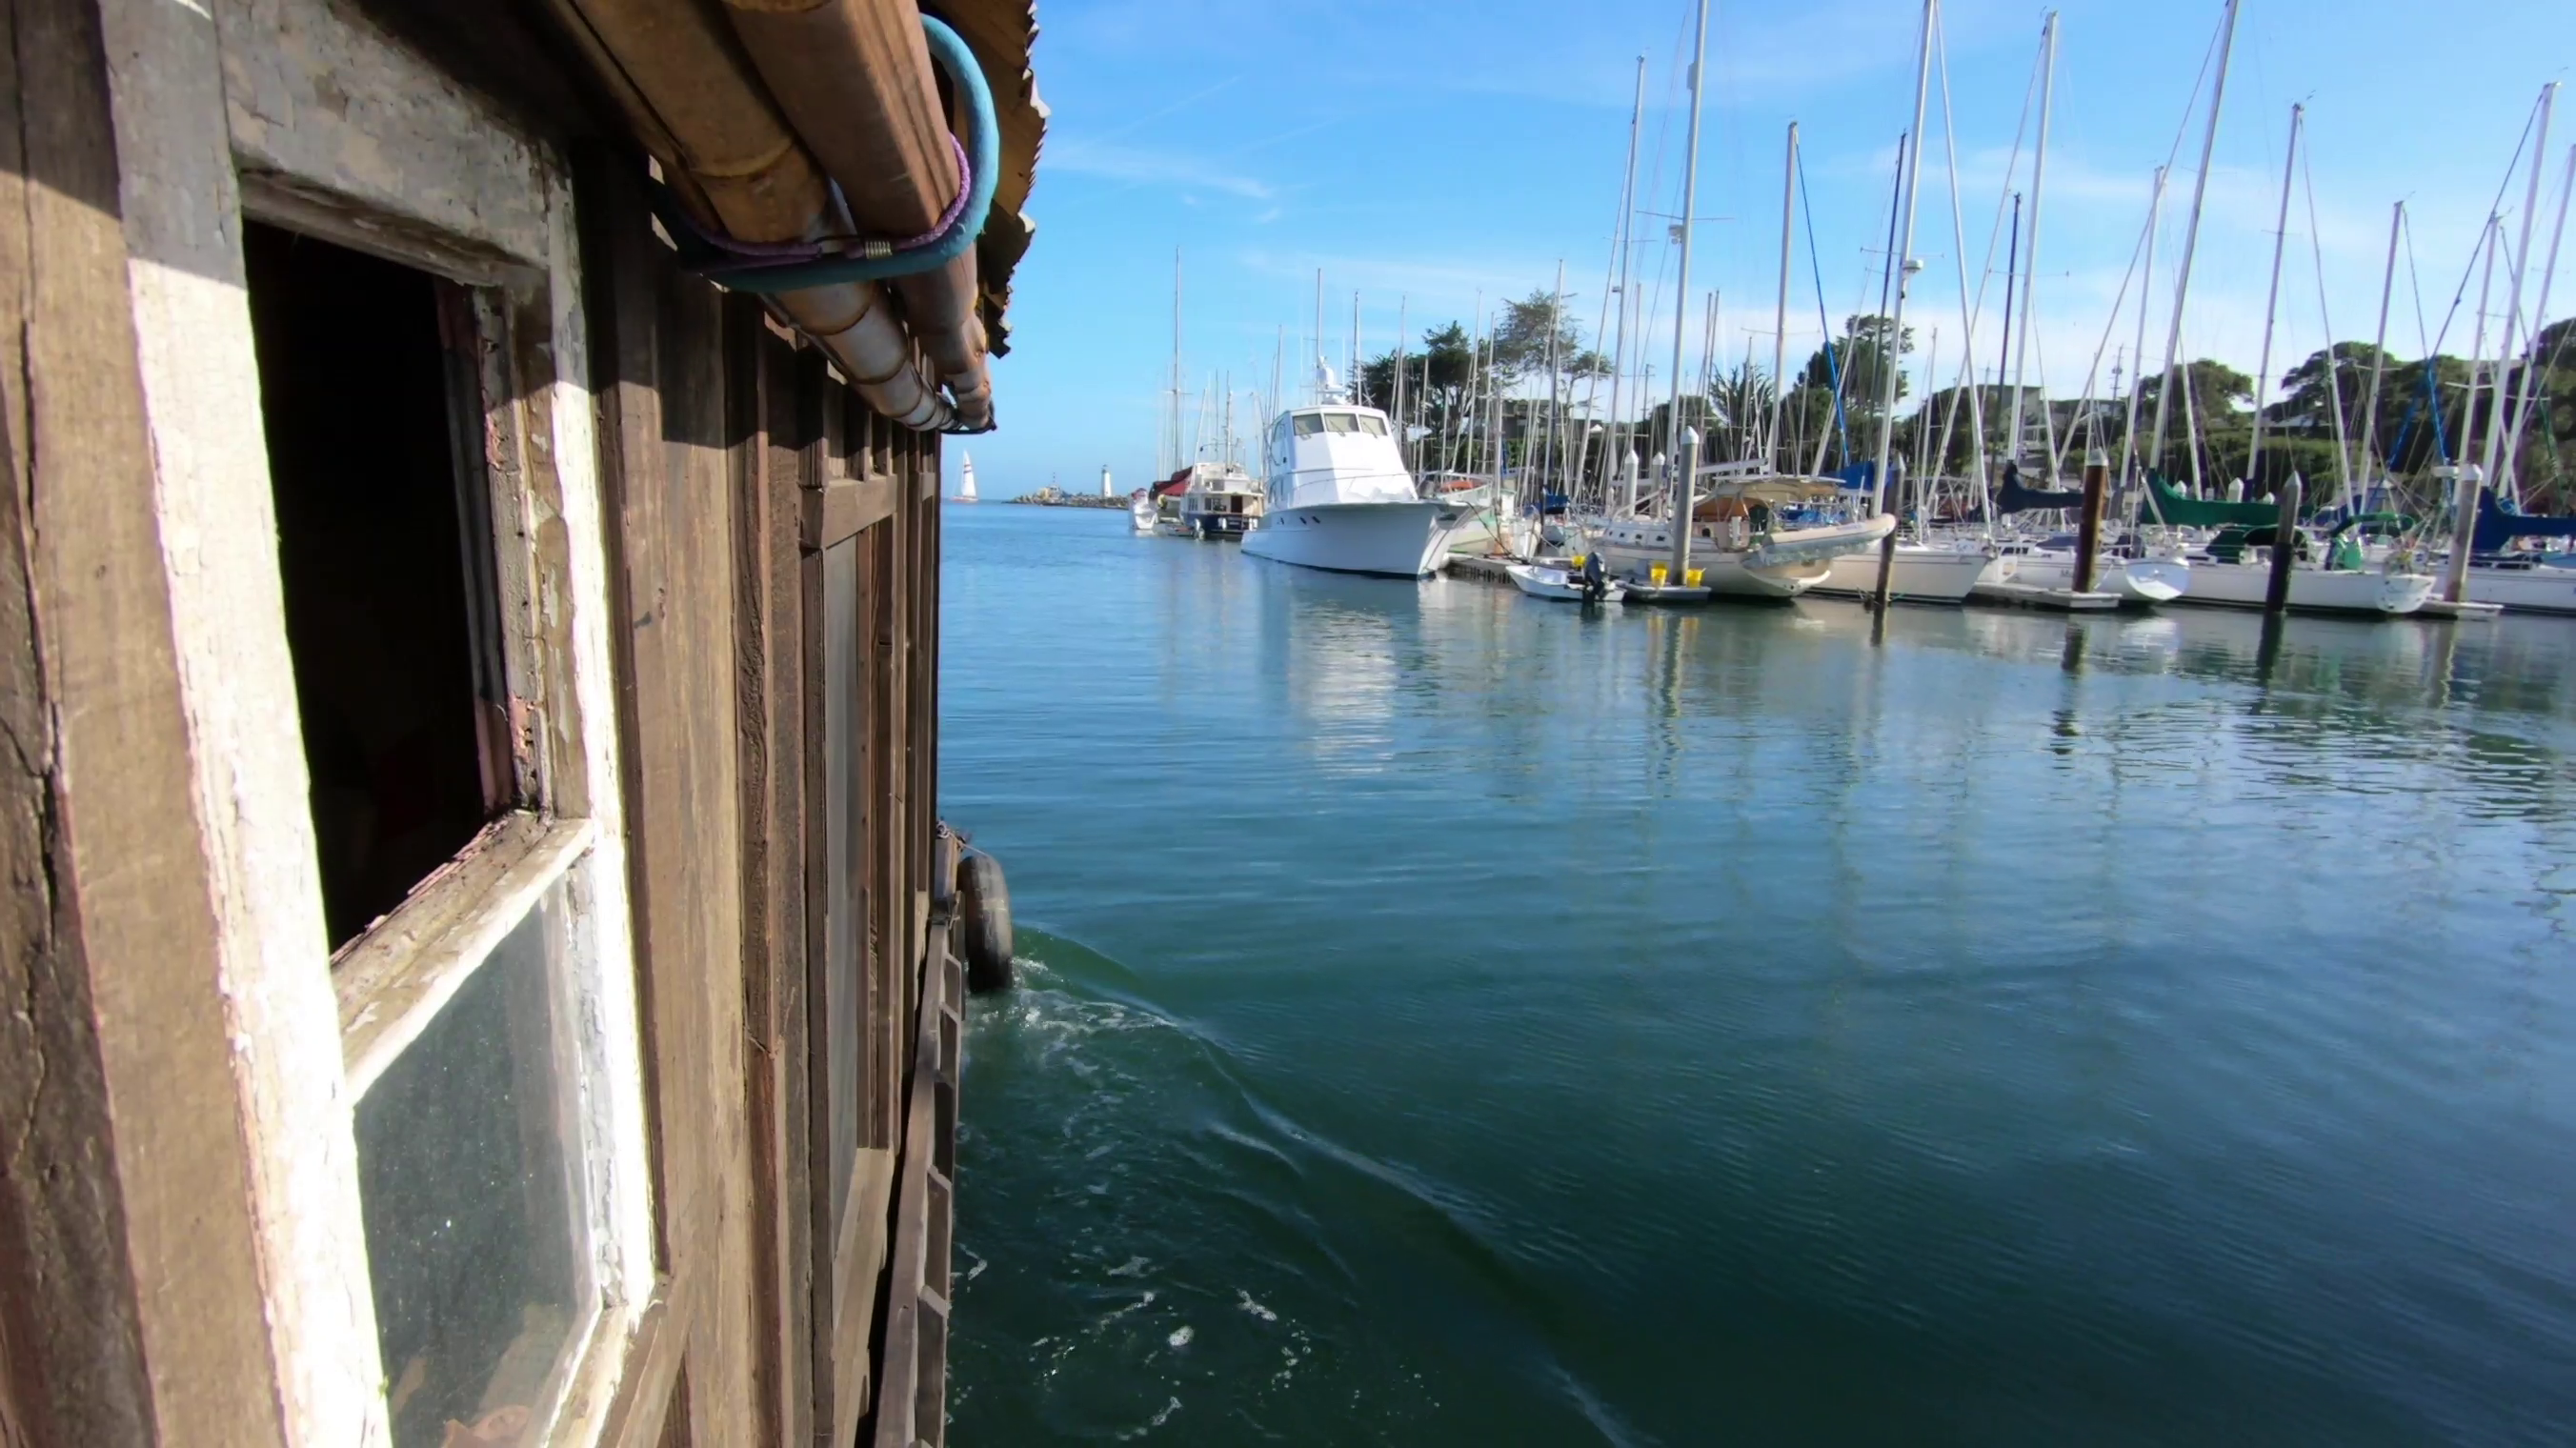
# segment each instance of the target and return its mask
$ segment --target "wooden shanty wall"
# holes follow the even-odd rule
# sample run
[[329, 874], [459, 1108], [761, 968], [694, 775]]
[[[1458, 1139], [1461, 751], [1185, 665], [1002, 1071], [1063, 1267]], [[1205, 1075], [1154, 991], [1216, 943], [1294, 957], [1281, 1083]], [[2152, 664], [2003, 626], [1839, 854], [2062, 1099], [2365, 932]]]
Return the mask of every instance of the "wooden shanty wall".
[[734, 1404], [756, 1404], [764, 1441], [851, 1443], [869, 1400], [878, 1280], [887, 1262], [933, 891], [938, 500], [938, 441], [874, 417], [812, 347], [801, 347], [755, 303], [680, 274], [645, 225], [635, 169], [605, 155], [582, 172], [596, 382], [618, 592], [637, 946], [656, 1079], [657, 1167], [671, 1289], [672, 1395], [637, 1412], [687, 1422], [695, 1443], [729, 1442]]
[[[645, 210], [642, 155], [578, 117], [506, 105], [350, 0], [0, 0], [0, 760], [0, 1445], [379, 1445], [440, 1440], [441, 1418], [541, 1413], [543, 1443], [655, 1448], [940, 1442], [960, 979], [944, 943], [955, 846], [935, 828], [939, 439], [894, 428], [752, 299], [680, 273]], [[347, 382], [388, 407], [420, 401], [449, 428], [435, 447], [371, 439], [321, 471], [325, 500], [382, 500], [435, 453], [478, 664], [463, 830], [380, 901], [343, 909], [308, 677], [318, 660], [300, 615], [288, 393]], [[401, 1156], [405, 1184], [476, 1194], [488, 1161], [442, 1159], [430, 1128], [381, 1130], [391, 1074], [430, 1057], [468, 994], [510, 973], [510, 1023], [417, 1072], [516, 1104], [510, 1137], [560, 1154], [502, 1197], [579, 1259], [552, 1339], [510, 1298], [493, 1353], [534, 1340], [536, 1373], [505, 1396], [488, 1360], [460, 1369], [457, 1414], [422, 1412], [419, 1334], [390, 1346], [387, 1324], [441, 1310], [382, 1269], [435, 1254], [389, 1231], [379, 1168]], [[328, 257], [411, 300], [432, 378], [371, 367], [402, 308], [338, 319], [283, 373], [276, 305]], [[351, 575], [401, 553], [381, 522], [330, 554]], [[540, 46], [496, 43], [542, 97], [567, 93]], [[368, 655], [399, 694], [428, 663]]]

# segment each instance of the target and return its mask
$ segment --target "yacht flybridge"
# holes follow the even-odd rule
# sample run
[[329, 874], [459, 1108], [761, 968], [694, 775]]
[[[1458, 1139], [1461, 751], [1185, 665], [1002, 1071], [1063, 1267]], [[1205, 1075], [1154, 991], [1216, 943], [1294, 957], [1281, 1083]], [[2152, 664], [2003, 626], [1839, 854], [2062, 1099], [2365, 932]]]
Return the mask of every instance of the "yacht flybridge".
[[1452, 507], [1420, 500], [1385, 413], [1373, 408], [1330, 402], [1285, 411], [1273, 424], [1266, 447], [1267, 496], [1264, 514], [1242, 542], [1246, 554], [1289, 564], [1335, 571], [1413, 577], [1434, 573], [1445, 558]]

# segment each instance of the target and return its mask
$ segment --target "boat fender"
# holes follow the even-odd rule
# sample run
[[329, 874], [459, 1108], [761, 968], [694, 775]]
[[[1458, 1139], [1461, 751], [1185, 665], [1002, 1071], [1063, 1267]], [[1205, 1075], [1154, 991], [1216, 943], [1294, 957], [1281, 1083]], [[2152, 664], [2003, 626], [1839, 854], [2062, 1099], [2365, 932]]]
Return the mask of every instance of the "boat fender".
[[996, 858], [979, 851], [968, 853], [960, 863], [958, 894], [959, 925], [958, 952], [963, 962], [969, 991], [978, 994], [1008, 990], [1013, 984], [1013, 929], [1009, 898], [1002, 868]]

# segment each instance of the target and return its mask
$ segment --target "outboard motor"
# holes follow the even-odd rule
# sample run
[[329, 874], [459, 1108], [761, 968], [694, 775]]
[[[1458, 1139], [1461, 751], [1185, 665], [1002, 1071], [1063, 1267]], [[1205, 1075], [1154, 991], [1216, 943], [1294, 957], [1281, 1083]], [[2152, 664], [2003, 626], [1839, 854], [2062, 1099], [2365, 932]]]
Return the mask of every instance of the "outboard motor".
[[1586, 602], [1596, 603], [1604, 600], [1607, 595], [1607, 584], [1606, 570], [1599, 552], [1595, 551], [1586, 555], [1580, 573], [1583, 597]]

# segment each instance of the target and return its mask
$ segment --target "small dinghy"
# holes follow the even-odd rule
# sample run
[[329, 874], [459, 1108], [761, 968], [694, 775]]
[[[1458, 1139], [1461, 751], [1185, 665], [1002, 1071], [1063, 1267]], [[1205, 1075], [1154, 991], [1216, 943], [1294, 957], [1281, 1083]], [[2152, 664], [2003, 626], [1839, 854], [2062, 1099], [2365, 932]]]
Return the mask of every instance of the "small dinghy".
[[1617, 602], [1625, 595], [1625, 585], [1617, 579], [1602, 577], [1589, 584], [1581, 573], [1558, 567], [1528, 564], [1512, 564], [1506, 570], [1519, 590], [1533, 596], [1555, 600]]

